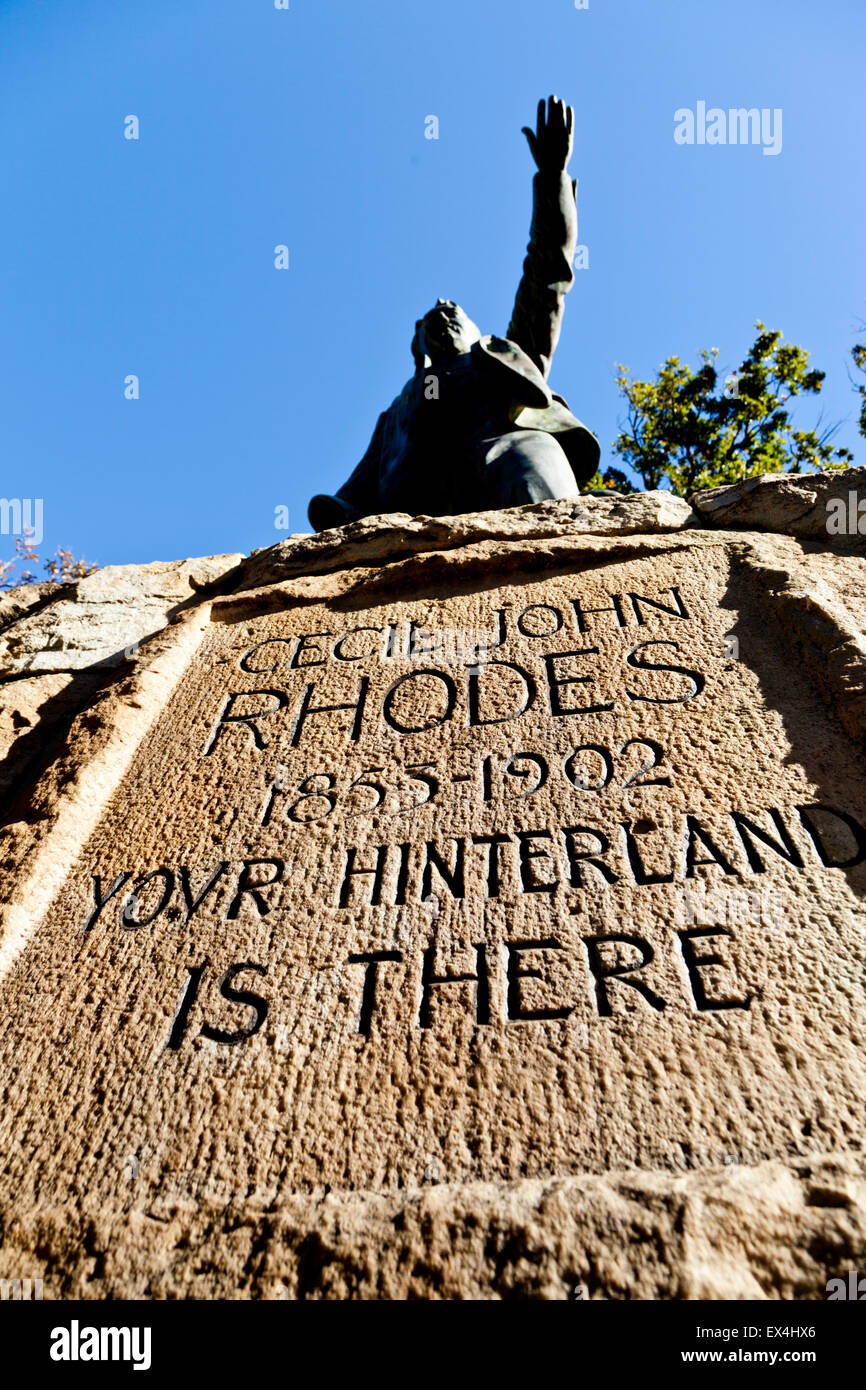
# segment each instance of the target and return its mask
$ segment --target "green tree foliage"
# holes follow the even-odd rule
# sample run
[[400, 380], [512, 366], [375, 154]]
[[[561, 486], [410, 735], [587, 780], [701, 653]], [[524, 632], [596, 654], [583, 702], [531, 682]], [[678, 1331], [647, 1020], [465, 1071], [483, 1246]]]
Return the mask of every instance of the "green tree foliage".
[[612, 466], [601, 471], [597, 471], [581, 490], [585, 492], [608, 490], [613, 490], [627, 494], [636, 491], [625, 473]]
[[[866, 384], [860, 383], [855, 383], [855, 388], [861, 399], [861, 406], [859, 418], [859, 433], [866, 438]], [[866, 344], [857, 344], [852, 348], [851, 356], [857, 369], [866, 376]]]
[[[793, 429], [787, 404], [798, 395], [819, 393], [826, 374], [809, 368], [807, 350], [784, 341], [781, 332], [768, 330], [759, 320], [755, 342], [738, 369], [719, 384], [715, 363], [720, 350], [713, 348], [700, 353], [704, 364], [695, 372], [675, 356], [666, 359], [655, 381], [630, 380], [627, 367], [620, 365], [616, 382], [628, 405], [628, 424], [614, 443], [614, 452], [639, 475], [647, 489], [665, 487], [682, 496], [763, 473], [849, 467], [854, 458], [848, 449], [834, 448], [830, 442], [835, 426], [823, 431]], [[607, 470], [593, 479], [589, 486], [619, 486], [620, 470]]]

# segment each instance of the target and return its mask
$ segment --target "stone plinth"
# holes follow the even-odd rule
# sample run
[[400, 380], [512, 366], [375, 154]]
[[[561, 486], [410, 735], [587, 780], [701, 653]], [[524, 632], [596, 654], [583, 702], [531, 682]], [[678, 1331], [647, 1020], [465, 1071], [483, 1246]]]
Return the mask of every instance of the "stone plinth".
[[863, 1144], [866, 827], [863, 536], [827, 529], [828, 501], [865, 495], [859, 471], [703, 493], [693, 506], [664, 494], [579, 499], [451, 519], [381, 517], [241, 556], [103, 571], [62, 590], [4, 598], [6, 824], [3, 833], [3, 1269], [6, 1277], [42, 1277], [46, 1297], [391, 1297], [810, 1298], [865, 1255]]

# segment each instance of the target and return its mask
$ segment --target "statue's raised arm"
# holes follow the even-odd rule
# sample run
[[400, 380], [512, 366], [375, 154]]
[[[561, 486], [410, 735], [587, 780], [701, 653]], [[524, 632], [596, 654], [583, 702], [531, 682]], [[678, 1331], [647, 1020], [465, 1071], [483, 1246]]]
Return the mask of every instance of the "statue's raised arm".
[[573, 139], [573, 110], [555, 96], [539, 103], [536, 130], [524, 129], [537, 166], [529, 247], [507, 337], [484, 333], [454, 301], [442, 298], [417, 321], [410, 346], [415, 372], [379, 419], [361, 462], [335, 495], [317, 494], [310, 503], [309, 516], [316, 531], [374, 514], [400, 512], [441, 516], [516, 506], [571, 496], [596, 473], [600, 455], [598, 440], [547, 382], [560, 332], [565, 295], [572, 286], [577, 234], [575, 187], [567, 172]]
[[533, 209], [529, 243], [507, 336], [530, 356], [546, 379], [560, 334], [565, 297], [575, 278], [572, 266], [577, 244], [576, 186], [566, 171], [572, 151], [574, 111], [564, 102], [551, 95], [547, 102], [539, 101], [536, 131], [523, 127], [537, 170], [533, 182]]

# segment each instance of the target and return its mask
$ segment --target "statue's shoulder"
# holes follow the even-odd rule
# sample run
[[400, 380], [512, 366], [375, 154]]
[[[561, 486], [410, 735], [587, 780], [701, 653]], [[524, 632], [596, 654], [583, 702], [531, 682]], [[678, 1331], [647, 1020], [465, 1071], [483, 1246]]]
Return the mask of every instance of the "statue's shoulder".
[[423, 390], [424, 373], [419, 368], [405, 383], [400, 391], [385, 410], [380, 417], [380, 421], [385, 421], [390, 417], [395, 417], [403, 413], [417, 401]]
[[552, 396], [542, 374], [529, 355], [512, 340], [494, 335], [485, 335], [472, 346], [471, 353], [478, 365], [489, 370], [509, 372], [521, 378], [521, 395], [525, 397], [524, 404], [541, 410], [551, 404]]

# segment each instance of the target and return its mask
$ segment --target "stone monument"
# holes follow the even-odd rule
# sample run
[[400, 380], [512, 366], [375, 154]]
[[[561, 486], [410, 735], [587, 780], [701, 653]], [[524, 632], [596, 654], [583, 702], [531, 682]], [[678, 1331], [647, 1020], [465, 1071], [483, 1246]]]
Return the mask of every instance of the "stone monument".
[[[762, 479], [683, 501], [664, 493], [572, 498], [448, 517], [380, 515], [244, 556], [105, 569], [70, 585], [19, 590], [0, 598], [5, 811], [2, 835], [0, 1276], [43, 1281], [44, 1298], [815, 1298], [865, 1260], [863, 890], [866, 883], [866, 603], [863, 595], [862, 472]], [[830, 532], [827, 516], [841, 508], [855, 524]]]

